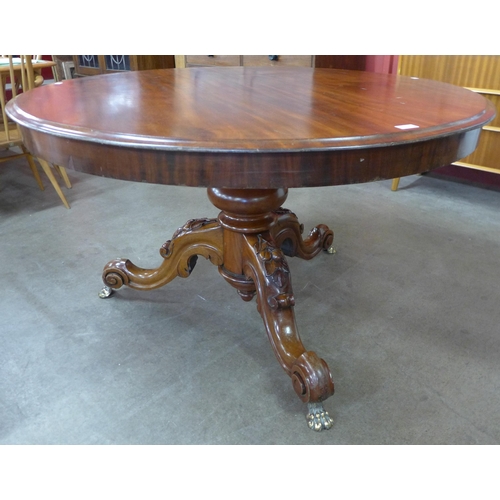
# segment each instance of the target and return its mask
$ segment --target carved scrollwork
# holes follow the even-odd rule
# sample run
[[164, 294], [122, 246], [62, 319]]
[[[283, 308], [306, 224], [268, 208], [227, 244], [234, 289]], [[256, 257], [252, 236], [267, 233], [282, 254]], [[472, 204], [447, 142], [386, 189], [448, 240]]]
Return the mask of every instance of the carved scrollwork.
[[333, 239], [334, 235], [332, 230], [325, 225], [321, 224], [313, 228], [307, 237], [303, 239], [304, 225], [300, 224], [295, 214], [289, 210], [285, 209], [280, 209], [273, 212], [275, 218], [274, 224], [270, 230], [273, 238], [276, 243], [287, 256], [297, 256], [304, 259], [310, 259], [317, 255], [322, 249], [330, 251], [332, 247]]
[[319, 241], [319, 246], [325, 250], [329, 249], [333, 243], [334, 235], [333, 231], [323, 224], [320, 224], [314, 228], [310, 233], [306, 241]]
[[102, 277], [104, 284], [113, 289], [117, 289], [125, 285], [129, 285], [129, 277], [127, 273], [127, 267], [130, 263], [130, 261], [123, 259], [117, 259], [108, 263], [104, 269]]
[[223, 264], [222, 249], [223, 244], [222, 237], [222, 230], [216, 219], [192, 219], [176, 231], [172, 239], [165, 244], [160, 252], [164, 259], [157, 268], [143, 268], [135, 265], [128, 260], [118, 260], [112, 261], [106, 265], [103, 274], [104, 284], [109, 287], [115, 289], [125, 285], [135, 289], [150, 290], [163, 286], [176, 277], [188, 277], [193, 270], [199, 255], [208, 259], [215, 265], [219, 266]]
[[272, 212], [275, 216], [275, 220], [280, 226], [283, 221], [287, 221], [285, 225], [289, 222], [296, 222], [298, 226], [300, 235], [304, 230], [304, 225], [298, 222], [298, 218], [294, 212], [288, 209], [282, 207]]
[[316, 353], [310, 351], [302, 353], [296, 360], [292, 367], [291, 372], [292, 383], [295, 391], [301, 400], [305, 402], [315, 402], [322, 401], [334, 394], [334, 386], [330, 371], [325, 361], [318, 357]]
[[273, 211], [273, 213], [279, 216], [287, 214], [287, 215], [291, 215], [295, 217], [296, 217], [294, 213], [290, 210], [286, 208], [282, 207], [279, 208]]
[[263, 266], [266, 282], [267, 294], [267, 302], [272, 309], [292, 307], [295, 303], [290, 284], [290, 271], [287, 263], [281, 250], [265, 239], [259, 234], [257, 242], [254, 247], [256, 254]]
[[176, 230], [173, 235], [171, 240], [166, 241], [159, 250], [160, 254], [163, 258], [169, 258], [172, 254], [174, 246], [174, 240], [179, 237], [193, 232], [206, 226], [212, 224], [218, 225], [217, 219], [209, 218], [201, 218], [197, 219], [192, 219], [188, 220], [185, 224]]
[[174, 245], [172, 241], [173, 240], [167, 240], [161, 247], [159, 251], [160, 255], [164, 258], [169, 258], [172, 254]]
[[292, 294], [288, 293], [289, 294], [279, 294], [275, 296], [268, 298], [268, 303], [272, 309], [285, 308], [293, 307], [295, 304], [295, 299]]

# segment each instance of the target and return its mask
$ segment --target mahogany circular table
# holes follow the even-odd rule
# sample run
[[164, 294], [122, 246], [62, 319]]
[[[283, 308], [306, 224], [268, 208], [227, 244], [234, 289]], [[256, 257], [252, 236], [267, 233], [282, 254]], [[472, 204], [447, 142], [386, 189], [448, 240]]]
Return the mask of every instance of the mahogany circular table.
[[330, 428], [333, 422], [321, 403], [335, 392], [327, 362], [304, 348], [297, 330], [290, 273], [285, 256], [309, 259], [332, 247], [333, 231], [324, 225], [318, 225], [306, 237], [296, 215], [283, 207], [288, 188], [338, 185], [394, 178], [419, 173], [451, 163], [470, 154], [476, 147], [482, 126], [491, 121], [496, 113], [492, 104], [480, 95], [458, 87], [434, 81], [365, 72], [306, 68], [256, 68], [234, 67], [174, 69], [132, 72], [64, 81], [23, 93], [9, 105], [8, 115], [20, 125], [25, 144], [32, 153], [53, 163], [87, 173], [126, 180], [164, 184], [207, 187], [209, 200], [221, 211], [217, 219], [191, 219], [160, 248], [162, 262], [156, 269], [142, 269], [125, 258], [109, 262], [103, 270], [104, 296], [124, 285], [140, 290], [159, 288], [178, 276], [188, 277], [200, 254], [211, 261], [245, 301], [255, 296], [275, 356], [292, 381], [295, 392], [308, 406], [308, 426], [315, 430]]

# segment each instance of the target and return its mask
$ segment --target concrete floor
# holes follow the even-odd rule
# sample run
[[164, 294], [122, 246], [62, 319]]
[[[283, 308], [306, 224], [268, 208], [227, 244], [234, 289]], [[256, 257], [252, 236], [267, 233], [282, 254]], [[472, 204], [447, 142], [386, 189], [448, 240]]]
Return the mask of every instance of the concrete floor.
[[351, 186], [291, 190], [285, 206], [296, 212], [308, 231], [320, 222], [334, 228], [336, 255], [321, 254], [310, 262], [289, 258], [295, 292], [297, 320], [303, 343], [329, 362], [337, 392], [324, 405], [334, 419], [334, 428], [317, 434], [306, 427], [305, 408], [293, 391], [290, 380], [275, 360], [254, 302], [244, 303], [210, 263], [201, 258], [190, 279], [176, 279], [166, 287], [149, 293], [123, 289], [107, 300], [98, 299], [103, 266], [114, 257], [126, 257], [142, 267], [155, 267], [162, 261], [157, 250], [187, 219], [218, 215], [202, 189], [130, 183], [69, 172], [74, 188], [65, 191], [73, 208], [66, 210], [45, 177], [46, 191], [40, 192], [24, 159], [0, 165], [0, 259], [2, 263], [0, 297], [0, 444], [500, 444], [500, 265], [500, 192], [425, 176], [403, 178], [398, 192], [390, 191], [390, 181]]

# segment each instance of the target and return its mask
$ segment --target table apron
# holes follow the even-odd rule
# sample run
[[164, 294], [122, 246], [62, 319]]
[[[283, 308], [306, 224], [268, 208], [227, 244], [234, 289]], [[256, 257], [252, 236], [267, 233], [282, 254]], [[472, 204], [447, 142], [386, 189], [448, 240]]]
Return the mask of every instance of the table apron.
[[328, 186], [368, 182], [412, 175], [450, 164], [472, 153], [477, 145], [481, 129], [477, 128], [452, 135], [414, 142], [379, 147], [281, 152], [215, 152], [166, 150], [126, 147], [64, 138], [21, 127], [25, 145], [33, 154], [53, 163], [75, 170], [95, 175], [126, 180], [161, 184], [206, 187], [210, 186], [257, 189], [264, 188]]

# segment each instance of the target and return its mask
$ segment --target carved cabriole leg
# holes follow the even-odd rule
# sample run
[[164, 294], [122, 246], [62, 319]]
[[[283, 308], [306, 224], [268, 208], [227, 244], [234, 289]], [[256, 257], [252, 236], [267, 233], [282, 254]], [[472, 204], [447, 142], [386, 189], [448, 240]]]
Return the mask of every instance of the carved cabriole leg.
[[277, 246], [282, 249], [286, 256], [296, 256], [308, 260], [316, 256], [321, 250], [325, 250], [331, 253], [334, 236], [333, 231], [323, 224], [321, 224], [313, 228], [306, 239], [302, 239], [303, 225], [299, 223], [297, 216], [289, 210], [282, 208], [274, 211], [275, 219], [274, 223], [271, 229], [272, 234]]
[[141, 290], [152, 290], [163, 286], [177, 277], [188, 277], [196, 264], [197, 256], [201, 255], [208, 259], [214, 264], [218, 266], [223, 264], [222, 247], [222, 229], [216, 219], [194, 219], [189, 221], [175, 232], [171, 240], [167, 241], [160, 249], [160, 253], [164, 260], [159, 267], [152, 269], [146, 269], [136, 266], [127, 259], [117, 259], [110, 262], [104, 267], [103, 276], [105, 287], [100, 296], [110, 296], [106, 289], [117, 289], [124, 285]]
[[[327, 363], [313, 352], [306, 351], [299, 336], [295, 320], [294, 309], [295, 300], [293, 294], [289, 269], [282, 251], [273, 244], [270, 233], [255, 235], [245, 235], [244, 257], [245, 261], [244, 270], [245, 276], [253, 280], [257, 291], [258, 310], [263, 319], [267, 333], [275, 354], [282, 367], [291, 378], [294, 390], [303, 402], [309, 403], [308, 425], [317, 431], [332, 427], [332, 421], [320, 403], [334, 394], [334, 385]], [[311, 410], [319, 408], [319, 412]]]
[[334, 386], [328, 365], [314, 353], [306, 351], [299, 336], [294, 315], [294, 299], [288, 265], [275, 237], [282, 244], [287, 240], [289, 253], [306, 259], [314, 257], [321, 249], [331, 245], [334, 233], [325, 226], [318, 226], [306, 240], [302, 240], [297, 218], [288, 211], [280, 210], [280, 206], [286, 200], [287, 190], [239, 190], [210, 188], [208, 194], [213, 204], [222, 210], [218, 218], [224, 230], [224, 265], [219, 268], [220, 273], [234, 287], [245, 300], [250, 300], [256, 292], [259, 312], [262, 316], [271, 345], [278, 360], [285, 372], [291, 377], [294, 390], [302, 401], [309, 404], [308, 425], [315, 430], [331, 428], [332, 421], [320, 403], [333, 394]]

